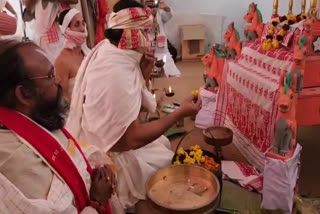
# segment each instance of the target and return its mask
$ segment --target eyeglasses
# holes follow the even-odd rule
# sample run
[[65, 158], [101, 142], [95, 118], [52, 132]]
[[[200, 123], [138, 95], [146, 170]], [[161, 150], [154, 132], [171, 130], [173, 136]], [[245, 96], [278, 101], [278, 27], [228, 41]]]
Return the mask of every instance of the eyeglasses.
[[29, 78], [29, 80], [33, 80], [44, 79], [49, 79], [50, 80], [55, 78], [56, 76], [55, 72], [50, 72], [48, 75], [42, 76], [37, 77]]

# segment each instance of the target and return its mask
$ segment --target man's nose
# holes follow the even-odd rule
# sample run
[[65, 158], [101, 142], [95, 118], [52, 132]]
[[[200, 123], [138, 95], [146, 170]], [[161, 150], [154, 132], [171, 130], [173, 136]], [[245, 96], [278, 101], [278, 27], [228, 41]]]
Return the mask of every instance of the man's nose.
[[82, 32], [86, 32], [85, 31], [86, 26], [85, 25], [81, 25], [80, 27], [80, 31]]

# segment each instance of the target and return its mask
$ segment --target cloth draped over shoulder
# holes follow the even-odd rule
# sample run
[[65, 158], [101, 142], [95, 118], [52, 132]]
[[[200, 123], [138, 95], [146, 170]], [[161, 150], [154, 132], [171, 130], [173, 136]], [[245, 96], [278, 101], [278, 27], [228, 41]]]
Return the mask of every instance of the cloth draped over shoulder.
[[66, 126], [76, 139], [88, 140], [105, 151], [109, 151], [121, 138], [131, 123], [137, 119], [142, 106], [152, 112], [156, 110], [156, 102], [154, 98], [147, 88], [140, 67], [140, 62], [142, 54], [132, 50], [123, 50], [116, 47], [107, 40], [104, 40], [97, 45], [82, 62], [77, 75], [73, 92], [69, 115]]
[[35, 6], [35, 25], [34, 33], [35, 37], [34, 42], [39, 46], [45, 51], [47, 56], [51, 63], [54, 63], [56, 58], [60, 53], [63, 48], [64, 38], [61, 33], [58, 23], [56, 21], [57, 15], [64, 5], [58, 2], [47, 1], [45, 6], [43, 3], [45, 1], [38, 1]]
[[[1, 137], [1, 148], [0, 153], [2, 154], [0, 163], [0, 196], [2, 200], [0, 202], [0, 213], [13, 213], [18, 214], [22, 213], [45, 214], [53, 213], [58, 214], [76, 214], [78, 212], [74, 204], [74, 197], [73, 193], [65, 182], [62, 175], [57, 172], [55, 167], [48, 163], [48, 159], [43, 157], [41, 153], [36, 149], [26, 140], [19, 135], [9, 130], [2, 129], [0, 133]], [[36, 123], [30, 120], [35, 125], [40, 128], [43, 132], [49, 134], [61, 147], [61, 149], [67, 153], [72, 161], [85, 185], [86, 191], [89, 191], [91, 181], [89, 172], [87, 170], [87, 166], [86, 161], [82, 155], [80, 150], [77, 149], [73, 140], [68, 139], [66, 135], [60, 130], [55, 131], [51, 133]], [[99, 151], [95, 148], [87, 144], [82, 144], [82, 150], [86, 156], [90, 157], [90, 165], [103, 164], [111, 164], [111, 161], [98, 155]], [[80, 213], [94, 214], [98, 213], [93, 209], [86, 206]], [[37, 184], [31, 181], [33, 173], [40, 175]], [[34, 191], [32, 186], [39, 186], [42, 188]], [[10, 166], [15, 165], [14, 170], [8, 171]], [[25, 165], [31, 163], [36, 165]], [[44, 196], [44, 190], [47, 191]]]
[[[124, 134], [133, 121], [137, 120], [142, 106], [153, 113], [156, 108], [156, 102], [153, 96], [147, 89], [140, 68], [140, 64], [141, 54], [132, 50], [123, 50], [111, 44], [108, 40], [104, 40], [97, 45], [84, 60], [77, 75], [71, 103], [71, 108], [67, 124], [67, 128], [74, 136], [83, 141], [91, 142], [106, 152], [110, 150], [119, 140]], [[146, 183], [148, 178], [159, 169], [169, 165], [174, 154], [170, 149], [170, 142], [166, 137], [162, 136], [161, 137], [140, 149], [127, 151], [118, 153], [111, 152], [110, 154], [117, 167], [118, 197], [123, 209], [119, 214], [125, 213], [124, 210], [132, 208], [140, 200], [145, 200], [146, 192]]]
[[127, 9], [123, 9], [116, 13], [111, 13], [109, 17], [108, 24], [108, 29], [123, 29], [123, 33], [119, 43], [118, 47], [122, 49], [134, 49], [140, 47], [146, 47], [150, 46], [148, 40], [147, 31], [152, 28], [153, 21], [153, 17], [150, 9], [146, 8], [129, 8]]

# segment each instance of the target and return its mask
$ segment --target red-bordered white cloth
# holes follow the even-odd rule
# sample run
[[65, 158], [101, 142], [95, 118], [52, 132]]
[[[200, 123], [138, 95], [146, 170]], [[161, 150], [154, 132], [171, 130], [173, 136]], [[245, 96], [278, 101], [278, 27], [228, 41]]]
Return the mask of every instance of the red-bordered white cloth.
[[253, 167], [245, 163], [238, 162], [232, 161], [222, 161], [222, 171], [224, 175], [223, 179], [228, 180], [236, 181], [237, 182], [243, 187], [250, 191], [256, 191], [260, 193], [262, 193], [263, 187], [263, 176]]
[[232, 129], [234, 133], [233, 143], [250, 163], [260, 170], [263, 170], [265, 157], [264, 154], [270, 147], [274, 131], [274, 127], [277, 111], [277, 93], [279, 86], [280, 74], [291, 71], [293, 55], [292, 51], [286, 51], [282, 48], [266, 52], [261, 49], [261, 44], [256, 42], [249, 42], [243, 46], [241, 59], [238, 61], [226, 61], [223, 76], [218, 98], [216, 115], [214, 125], [223, 125]]
[[153, 22], [153, 17], [149, 8], [129, 8], [120, 11], [116, 13], [111, 13], [109, 17], [108, 24], [108, 29], [123, 29], [123, 33], [119, 43], [119, 48], [124, 49], [133, 49], [141, 47], [149, 47], [150, 45], [148, 40], [147, 31], [152, 28]]
[[59, 41], [58, 24], [55, 22], [54, 22], [46, 33], [42, 38], [44, 42], [51, 44], [49, 43], [54, 43], [58, 41]]
[[[70, 8], [70, 6], [66, 4], [61, 3], [57, 4], [53, 3], [49, 3], [46, 9], [42, 9], [44, 10], [42, 11], [38, 9], [36, 14], [39, 16], [38, 19], [48, 19], [47, 23], [45, 21], [44, 24], [47, 24], [50, 26], [50, 27], [42, 37], [42, 40], [47, 43], [49, 44], [57, 42], [60, 38], [59, 33], [60, 29], [58, 24], [55, 20], [59, 13], [62, 12], [62, 11]], [[45, 29], [49, 26], [43, 26], [44, 30]], [[39, 5], [38, 8], [43, 6]], [[46, 17], [49, 16], [50, 16], [50, 18]]]

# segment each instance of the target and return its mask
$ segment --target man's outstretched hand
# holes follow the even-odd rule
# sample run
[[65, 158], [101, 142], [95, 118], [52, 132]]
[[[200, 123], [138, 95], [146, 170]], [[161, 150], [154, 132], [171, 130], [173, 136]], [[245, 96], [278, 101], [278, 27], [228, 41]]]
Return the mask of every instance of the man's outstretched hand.
[[193, 116], [194, 116], [200, 111], [202, 102], [200, 98], [200, 96], [195, 103], [194, 98], [194, 96], [193, 95], [185, 99], [185, 100], [182, 104], [180, 108], [178, 110], [181, 114], [182, 117]]

